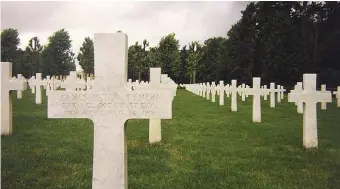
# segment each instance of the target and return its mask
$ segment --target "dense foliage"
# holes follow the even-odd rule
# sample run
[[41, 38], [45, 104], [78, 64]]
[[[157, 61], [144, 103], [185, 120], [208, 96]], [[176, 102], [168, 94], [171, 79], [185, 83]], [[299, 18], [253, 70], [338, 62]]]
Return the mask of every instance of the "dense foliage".
[[[137, 42], [129, 47], [129, 78], [141, 80], [148, 80], [148, 68], [155, 66], [162, 68], [162, 73], [166, 73], [177, 82], [184, 83], [193, 83], [207, 81], [216, 81], [223, 80], [228, 83], [232, 79], [236, 79], [240, 82], [251, 83], [251, 78], [257, 76], [261, 77], [264, 84], [272, 81], [287, 86], [291, 86], [302, 79], [302, 73], [318, 73], [318, 83], [323, 83], [330, 87], [334, 87], [340, 84], [340, 2], [251, 2], [242, 12], [242, 18], [227, 31], [225, 36], [212, 37], [206, 40], [201, 44], [196, 40], [181, 48], [174, 32], [164, 36], [155, 47], [150, 47], [148, 41], [144, 39], [141, 44]], [[32, 38], [25, 50], [18, 49], [19, 39], [17, 30], [9, 28], [4, 30], [1, 34], [1, 60], [13, 62], [13, 73], [23, 73], [27, 78], [36, 72], [65, 74], [74, 69], [74, 55], [70, 49], [71, 41], [68, 33], [64, 30], [57, 31], [49, 39], [49, 44], [42, 48], [37, 37]], [[93, 41], [86, 37], [77, 58], [84, 71], [88, 73], [93, 73]]]

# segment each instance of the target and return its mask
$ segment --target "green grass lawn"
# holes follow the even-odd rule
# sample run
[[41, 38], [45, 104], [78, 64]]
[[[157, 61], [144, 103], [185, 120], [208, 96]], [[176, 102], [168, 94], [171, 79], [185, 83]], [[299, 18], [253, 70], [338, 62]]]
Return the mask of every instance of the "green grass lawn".
[[[340, 108], [336, 108], [335, 100], [332, 104], [327, 104], [327, 111], [321, 111], [318, 103], [318, 125], [319, 149], [306, 150], [302, 145], [302, 115], [297, 113], [295, 103], [287, 103], [287, 95], [282, 103], [277, 103], [275, 108], [269, 108], [269, 101], [262, 101], [262, 123], [252, 123], [252, 98], [247, 98], [246, 102], [242, 102], [238, 96], [238, 112], [230, 112], [230, 99], [226, 98], [225, 106], [218, 106], [218, 96], [215, 104], [184, 90], [179, 90], [173, 102], [173, 120], [162, 120], [162, 142], [158, 144], [148, 145], [148, 120], [129, 120], [127, 124], [128, 138], [128, 176], [130, 189], [204, 189], [260, 188], [294, 188], [298, 189], [307, 188], [340, 188]], [[16, 92], [13, 93], [13, 135], [1, 137], [1, 189], [54, 189], [58, 188], [67, 189], [91, 189], [92, 166], [93, 128], [91, 121], [84, 119], [47, 119], [46, 98], [44, 94], [43, 105], [36, 105], [30, 90], [23, 93], [23, 100], [16, 99]]]

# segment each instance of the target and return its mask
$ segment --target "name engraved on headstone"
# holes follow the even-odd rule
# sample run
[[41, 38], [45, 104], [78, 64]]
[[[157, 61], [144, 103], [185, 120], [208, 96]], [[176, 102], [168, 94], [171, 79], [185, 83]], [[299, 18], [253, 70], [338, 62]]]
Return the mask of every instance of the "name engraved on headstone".
[[53, 111], [53, 117], [58, 117], [62, 116], [71, 117], [85, 118], [92, 117], [97, 115], [104, 116], [134, 117], [145, 117], [154, 116], [155, 114], [156, 105], [160, 99], [161, 94], [153, 92], [142, 92], [138, 93], [134, 92], [129, 93], [123, 92], [102, 92], [104, 93], [79, 92], [76, 94], [72, 92], [68, 93], [68, 92], [63, 91], [63, 93], [54, 93], [52, 98], [57, 100], [51, 100], [50, 107], [57, 108], [58, 111]]

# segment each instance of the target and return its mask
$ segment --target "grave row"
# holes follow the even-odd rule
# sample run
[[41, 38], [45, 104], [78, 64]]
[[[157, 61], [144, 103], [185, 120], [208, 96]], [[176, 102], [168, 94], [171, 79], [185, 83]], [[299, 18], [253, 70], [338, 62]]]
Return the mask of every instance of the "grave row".
[[[241, 96], [243, 102], [248, 95], [253, 95], [253, 105], [252, 118], [253, 122], [261, 122], [261, 96], [265, 100], [267, 100], [267, 95], [270, 95], [270, 107], [275, 108], [275, 95], [277, 98], [277, 103], [284, 99], [284, 92], [286, 91], [283, 86], [278, 85], [275, 89], [275, 83], [270, 83], [270, 87], [268, 90], [266, 85], [261, 86], [261, 78], [254, 76], [253, 81], [252, 88], [244, 84], [237, 86], [237, 80], [232, 80], [230, 85], [224, 85], [224, 81], [220, 81], [218, 86], [216, 86], [215, 82], [208, 83], [188, 84], [180, 84], [180, 86], [193, 93], [209, 100], [211, 95], [211, 101], [215, 102], [216, 95], [219, 95], [219, 104], [224, 106], [224, 94], [226, 94], [228, 99], [231, 94], [231, 111], [237, 111], [237, 95]], [[303, 145], [307, 148], [314, 148], [318, 146], [317, 131], [317, 121], [316, 104], [321, 101], [321, 110], [326, 110], [326, 102], [332, 102], [332, 95], [331, 91], [326, 91], [326, 85], [321, 85], [321, 91], [316, 91], [316, 74], [303, 74], [303, 82], [298, 82], [290, 92], [288, 95], [288, 102], [294, 102], [297, 107], [297, 112], [301, 114], [303, 113]], [[340, 107], [340, 87], [337, 87], [337, 91], [333, 91], [333, 94], [336, 95], [337, 101], [337, 107]]]
[[[0, 67], [1, 107], [1, 135], [9, 135], [12, 131], [12, 103], [9, 91], [17, 90], [17, 98], [22, 98], [22, 91], [30, 87], [35, 96], [35, 104], [42, 104], [42, 87], [46, 88], [48, 118], [87, 118], [92, 120], [94, 125], [93, 166], [92, 189], [128, 189], [127, 166], [127, 148], [125, 122], [129, 119], [149, 119], [149, 139], [150, 143], [161, 141], [161, 119], [172, 119], [172, 102], [176, 94], [177, 84], [165, 74], [161, 74], [161, 68], [150, 68], [150, 82], [127, 80], [127, 56], [128, 48], [127, 35], [123, 33], [94, 34], [94, 65], [95, 77], [79, 78], [76, 72], [70, 72], [70, 76], [47, 76], [44, 80], [41, 73], [37, 73], [33, 78], [26, 79], [19, 75], [15, 78], [11, 78], [11, 63], [2, 62]], [[216, 95], [220, 95], [220, 105], [224, 105], [224, 95], [231, 96], [232, 106], [232, 111], [237, 111], [237, 95], [241, 95], [243, 102], [248, 95], [253, 95], [253, 122], [261, 122], [261, 95], [266, 100], [270, 94], [271, 107], [275, 107], [275, 92], [279, 103], [283, 98], [285, 89], [281, 86], [275, 89], [275, 84], [271, 85], [269, 89], [260, 85], [260, 78], [253, 78], [253, 87], [244, 85], [238, 86], [236, 80], [232, 80], [231, 85], [224, 85], [222, 80], [219, 85], [200, 84], [181, 85], [188, 90], [209, 100], [215, 101]], [[303, 89], [298, 83], [296, 87], [288, 96], [288, 101], [295, 102], [298, 106], [304, 103], [304, 127], [304, 146], [308, 148], [317, 146], [316, 119], [315, 102], [331, 102], [331, 95], [329, 91], [315, 91], [316, 74], [304, 74]], [[339, 100], [340, 91], [338, 86], [338, 91], [334, 93]], [[66, 90], [59, 90], [61, 88]]]

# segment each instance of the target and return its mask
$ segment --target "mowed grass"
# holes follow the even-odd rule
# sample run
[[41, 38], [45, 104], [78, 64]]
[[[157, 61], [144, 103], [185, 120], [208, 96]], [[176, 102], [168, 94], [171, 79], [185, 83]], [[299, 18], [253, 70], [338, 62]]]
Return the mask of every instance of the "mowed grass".
[[[262, 101], [262, 123], [252, 123], [252, 98], [247, 98], [245, 103], [238, 96], [238, 112], [230, 112], [230, 98], [226, 98], [225, 106], [218, 106], [218, 96], [215, 103], [211, 102], [184, 90], [178, 90], [173, 103], [173, 120], [162, 120], [162, 142], [152, 145], [148, 144], [148, 120], [131, 120], [127, 121], [128, 143], [128, 180], [130, 189], [211, 189], [248, 188], [252, 189], [275, 188], [309, 188], [340, 188], [340, 108], [336, 107], [335, 101], [327, 106], [327, 110], [321, 111], [318, 103], [318, 123], [319, 149], [306, 150], [302, 145], [302, 115], [297, 113], [295, 103], [287, 103], [287, 95], [282, 103], [277, 103], [275, 108], [269, 108], [269, 101]], [[22, 99], [16, 99], [16, 92], [12, 93], [13, 99], [13, 135], [1, 137], [1, 189], [54, 189], [58, 188], [67, 189], [91, 189], [92, 170], [93, 126], [91, 121], [84, 119], [47, 119], [46, 98], [44, 94], [43, 105], [34, 104], [34, 97], [29, 91], [25, 91]]]

